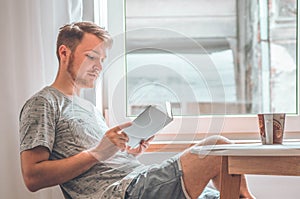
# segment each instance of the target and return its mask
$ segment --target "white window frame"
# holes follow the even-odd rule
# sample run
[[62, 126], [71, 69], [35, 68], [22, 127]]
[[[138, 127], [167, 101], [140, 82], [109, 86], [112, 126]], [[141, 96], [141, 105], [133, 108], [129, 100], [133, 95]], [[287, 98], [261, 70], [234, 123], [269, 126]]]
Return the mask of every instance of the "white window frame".
[[[103, 92], [103, 109], [108, 111], [106, 116], [109, 122], [109, 126], [114, 126], [126, 121], [134, 119], [126, 116], [126, 80], [125, 45], [124, 47], [125, 33], [124, 0], [109, 1], [105, 0], [107, 7], [107, 26], [110, 33], [114, 38], [114, 45], [109, 54], [109, 64], [108, 69], [104, 71]], [[186, 141], [191, 140], [191, 136], [197, 137], [195, 133], [200, 133], [208, 135], [215, 134], [235, 134], [240, 139], [247, 139], [246, 133], [258, 134], [258, 123], [256, 115], [227, 115], [221, 116], [212, 115], [210, 116], [203, 116], [175, 117], [173, 122], [161, 131], [156, 140], [179, 140]], [[300, 124], [299, 105], [297, 105], [298, 114], [290, 115], [286, 115], [286, 120], [285, 131], [291, 133], [292, 137], [300, 138]], [[299, 64], [299, 43], [297, 48], [298, 55], [297, 64]], [[298, 81], [297, 90], [298, 88], [297, 96], [299, 100], [299, 81]], [[299, 78], [299, 67], [298, 65], [297, 74], [297, 78]], [[298, 17], [298, 31], [299, 33], [299, 14]], [[298, 7], [298, 14], [299, 12], [299, 5]]]

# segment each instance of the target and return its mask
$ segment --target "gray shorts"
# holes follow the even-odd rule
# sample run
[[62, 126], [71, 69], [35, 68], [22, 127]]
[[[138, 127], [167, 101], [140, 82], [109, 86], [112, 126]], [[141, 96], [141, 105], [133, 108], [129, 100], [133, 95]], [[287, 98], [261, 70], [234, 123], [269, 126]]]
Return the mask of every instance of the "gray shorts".
[[141, 173], [136, 177], [133, 180], [127, 189], [125, 197], [127, 199], [157, 199], [161, 198], [166, 199], [188, 199], [190, 198], [184, 189], [182, 177], [182, 173], [179, 160], [176, 158], [172, 158], [165, 161], [160, 165], [156, 165], [145, 171]]
[[[127, 199], [190, 199], [190, 198], [185, 189], [182, 177], [183, 174], [181, 168], [180, 162], [178, 158], [179, 157], [175, 157], [165, 161], [161, 164], [153, 167], [141, 173], [135, 178], [133, 180], [127, 189], [125, 197]], [[219, 199], [219, 192], [213, 189], [206, 187], [201, 195], [198, 199]]]

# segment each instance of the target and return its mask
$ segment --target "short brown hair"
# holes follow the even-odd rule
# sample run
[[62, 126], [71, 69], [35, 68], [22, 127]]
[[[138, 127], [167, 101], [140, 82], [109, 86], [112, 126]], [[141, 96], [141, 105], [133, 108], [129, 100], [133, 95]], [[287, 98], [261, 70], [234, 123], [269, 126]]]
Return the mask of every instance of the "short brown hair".
[[58, 50], [61, 45], [64, 45], [70, 48], [71, 52], [73, 52], [81, 41], [84, 35], [84, 33], [90, 33], [96, 36], [101, 40], [106, 43], [106, 47], [111, 47], [112, 43], [112, 39], [108, 32], [96, 24], [92, 22], [77, 22], [75, 23], [67, 24], [63, 26], [59, 29], [59, 33], [57, 39], [56, 48], [56, 52], [58, 60], [60, 61], [60, 58]]

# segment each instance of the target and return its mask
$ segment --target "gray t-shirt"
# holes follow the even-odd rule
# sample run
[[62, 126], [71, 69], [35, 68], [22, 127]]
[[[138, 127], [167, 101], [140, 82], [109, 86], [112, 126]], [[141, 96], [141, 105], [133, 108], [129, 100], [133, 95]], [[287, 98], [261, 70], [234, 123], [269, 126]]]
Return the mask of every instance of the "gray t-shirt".
[[[78, 97], [68, 97], [53, 87], [45, 87], [26, 102], [20, 114], [20, 152], [39, 146], [43, 146], [49, 149], [51, 160], [63, 159], [77, 154], [96, 145], [108, 129], [101, 114], [90, 102]], [[114, 157], [109, 160], [104, 162], [100, 162], [84, 173], [69, 181], [60, 185], [63, 191], [73, 198], [124, 198], [125, 192], [133, 177], [141, 170], [147, 169], [135, 157], [125, 152], [118, 152]]]

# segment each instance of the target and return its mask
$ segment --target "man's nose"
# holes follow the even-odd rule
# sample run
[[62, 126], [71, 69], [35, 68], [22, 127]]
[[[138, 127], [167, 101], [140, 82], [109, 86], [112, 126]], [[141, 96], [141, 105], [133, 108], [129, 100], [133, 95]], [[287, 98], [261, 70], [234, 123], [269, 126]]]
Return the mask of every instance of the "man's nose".
[[102, 71], [103, 67], [101, 61], [97, 61], [95, 64], [96, 68], [100, 71]]

